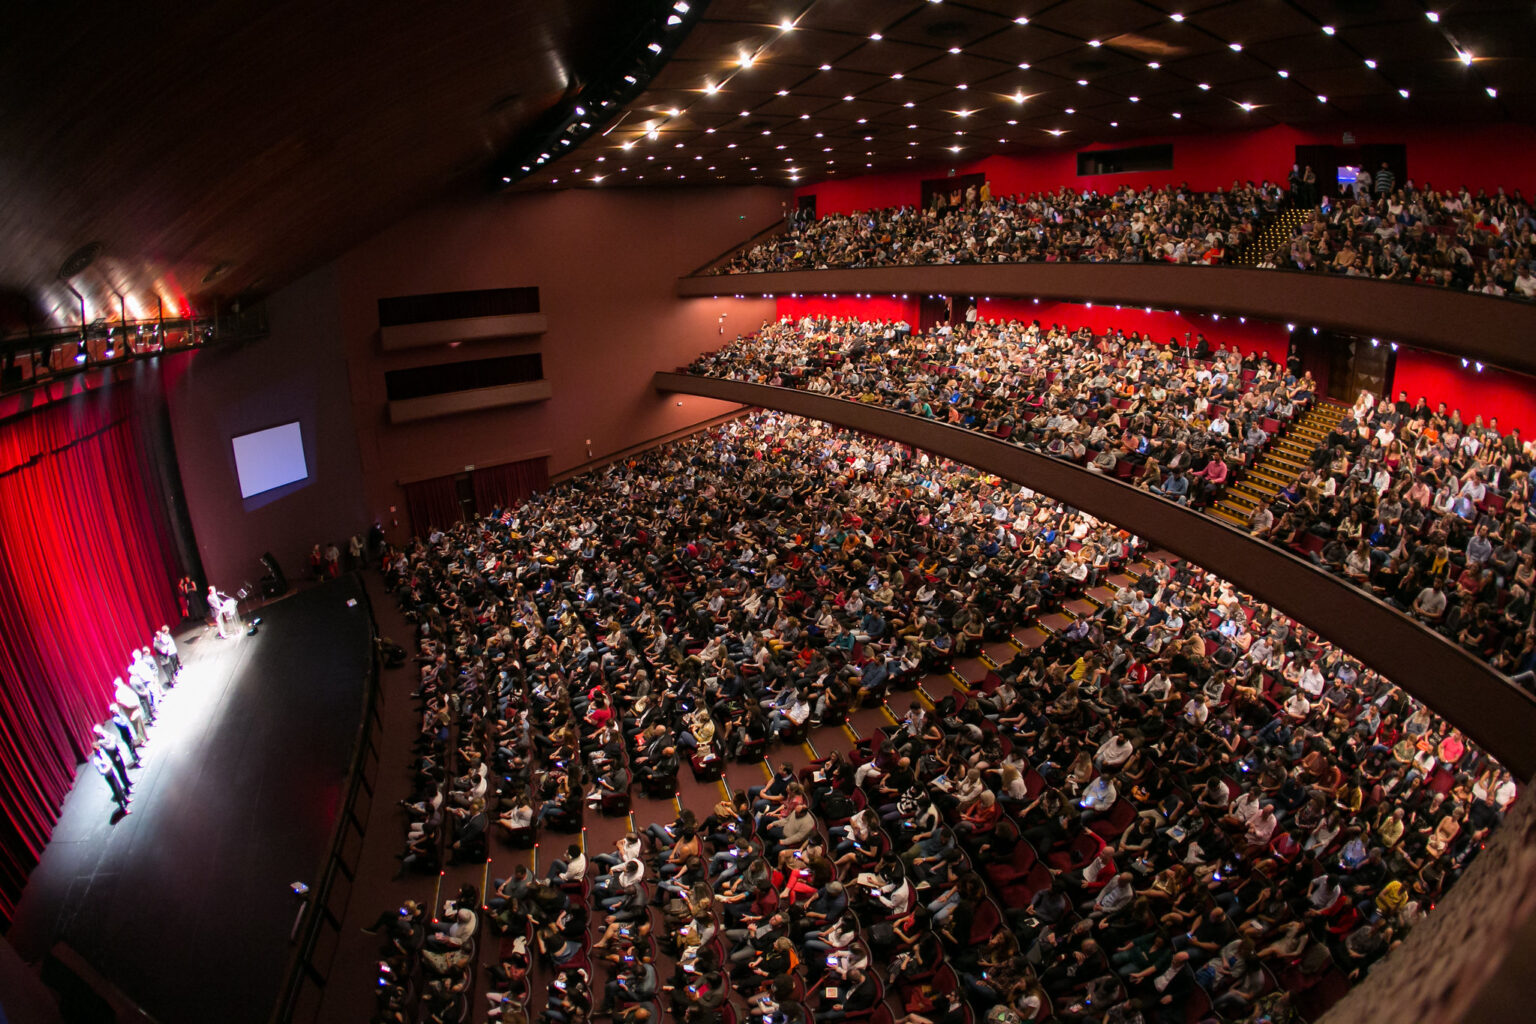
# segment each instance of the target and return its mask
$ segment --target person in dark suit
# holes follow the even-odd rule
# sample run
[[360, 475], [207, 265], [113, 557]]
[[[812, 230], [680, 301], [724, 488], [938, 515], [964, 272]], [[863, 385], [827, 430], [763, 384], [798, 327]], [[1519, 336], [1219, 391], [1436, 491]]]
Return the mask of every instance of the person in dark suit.
[[817, 1022], [838, 1021], [850, 1014], [862, 1012], [874, 1006], [879, 991], [874, 979], [858, 969], [852, 969], [837, 985], [828, 987], [828, 994], [824, 995], [823, 1008], [816, 1011], [814, 1017]]

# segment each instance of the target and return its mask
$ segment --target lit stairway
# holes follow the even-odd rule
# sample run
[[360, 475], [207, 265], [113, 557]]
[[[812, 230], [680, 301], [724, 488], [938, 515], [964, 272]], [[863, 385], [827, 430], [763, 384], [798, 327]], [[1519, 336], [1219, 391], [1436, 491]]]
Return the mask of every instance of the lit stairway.
[[1252, 241], [1243, 247], [1234, 260], [1234, 265], [1254, 267], [1267, 255], [1279, 249], [1288, 251], [1295, 228], [1311, 219], [1313, 211], [1308, 208], [1290, 207], [1279, 212], [1277, 216], [1262, 227]]
[[1288, 485], [1306, 468], [1315, 449], [1324, 443], [1328, 434], [1348, 408], [1344, 403], [1326, 399], [1316, 404], [1300, 418], [1283, 427], [1253, 467], [1237, 482], [1229, 487], [1224, 497], [1207, 509], [1217, 517], [1246, 529], [1249, 517], [1258, 506], [1269, 504], [1280, 490]]

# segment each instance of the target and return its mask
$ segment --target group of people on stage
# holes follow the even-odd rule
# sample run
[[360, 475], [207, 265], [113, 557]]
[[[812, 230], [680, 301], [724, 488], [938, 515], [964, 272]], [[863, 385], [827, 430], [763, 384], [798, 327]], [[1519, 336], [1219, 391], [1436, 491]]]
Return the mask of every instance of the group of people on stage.
[[113, 695], [107, 703], [107, 718], [93, 726], [96, 737], [90, 757], [92, 765], [108, 783], [118, 812], [128, 814], [132, 783], [129, 771], [141, 764], [140, 752], [149, 741], [148, 726], [154, 722], [166, 690], [174, 686], [181, 669], [178, 648], [168, 626], [162, 625], [148, 645], [135, 649], [125, 674], [114, 679]]

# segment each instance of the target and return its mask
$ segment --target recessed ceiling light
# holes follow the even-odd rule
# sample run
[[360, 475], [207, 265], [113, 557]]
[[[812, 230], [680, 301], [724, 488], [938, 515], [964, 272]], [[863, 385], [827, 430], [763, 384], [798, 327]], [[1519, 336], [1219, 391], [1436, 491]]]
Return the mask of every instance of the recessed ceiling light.
[[1076, 83], [1080, 86], [1087, 86], [1089, 82], [1085, 79], [1079, 79]]
[[891, 75], [892, 79], [899, 80], [903, 79], [904, 77], [903, 73], [897, 72]]
[[1069, 108], [1065, 108], [1064, 112], [1069, 115], [1072, 115], [1076, 113], [1075, 108]]
[[1118, 122], [1116, 121], [1111, 121], [1109, 125], [1113, 128], [1118, 127]]
[[1426, 16], [1429, 21], [1433, 23], [1438, 23], [1440, 19], [1440, 16], [1438, 12], [1432, 10], [1430, 11], [1426, 11]]
[[1323, 103], [1327, 103], [1328, 99], [1327, 95], [1323, 94], [1319, 94], [1317, 98], [1319, 102]]
[[1154, 61], [1150, 61], [1147, 66], [1151, 69], [1155, 70], [1160, 68], [1160, 62]]
[[711, 127], [705, 129], [705, 134], [711, 134], [715, 133], [716, 129]]
[[739, 65], [744, 68], [752, 66], [755, 58], [750, 53], [742, 52], [739, 56], [738, 61]]
[[659, 132], [653, 128], [648, 133], [648, 137], [653, 141], [659, 138]]
[[1245, 102], [1239, 104], [1240, 108], [1246, 112], [1250, 112], [1254, 109], [1254, 105], [1250, 103]]
[[1047, 130], [1049, 134], [1058, 137], [1064, 134], [1064, 130], [1060, 129], [1051, 129]]
[[779, 28], [783, 31], [790, 31], [794, 29], [794, 23], [787, 18], [780, 22]]
[[971, 115], [972, 111], [968, 110], [959, 110], [955, 112], [956, 116], [963, 118], [967, 117]]
[[1018, 66], [1019, 69], [1024, 70], [1029, 70], [1031, 67], [1030, 63], [1026, 62], [1021, 62]]
[[743, 110], [739, 112], [741, 117], [750, 117], [750, 112], [746, 110]]
[[1336, 29], [1331, 25], [1322, 25], [1322, 31], [1329, 36], [1334, 36]]
[[737, 144], [733, 142], [728, 144], [726, 148], [731, 149], [737, 148]]
[[1212, 87], [1207, 83], [1202, 82], [1197, 86], [1203, 91], [1208, 91]]
[[820, 66], [820, 71], [828, 71], [832, 70], [832, 65], [825, 63]]
[[961, 148], [959, 145], [953, 145], [948, 147], [950, 151], [956, 153], [960, 152]]
[[1128, 97], [1129, 101], [1133, 103], [1139, 103], [1139, 96], [1132, 95]]
[[1175, 119], [1180, 119], [1183, 115], [1179, 112], [1175, 111], [1170, 115]]
[[1398, 90], [1399, 95], [1404, 99], [1408, 99], [1410, 96], [1410, 92], [1407, 88], [1402, 88]]
[[904, 108], [908, 108], [909, 109], [915, 107], [915, 103], [912, 101], [908, 101], [903, 104]]
[[1277, 74], [1282, 78], [1288, 78], [1289, 74], [1288, 70], [1282, 69], [1278, 69]]
[[950, 47], [948, 52], [953, 55], [957, 55], [962, 52], [962, 48], [957, 46], [955, 47]]
[[706, 83], [704, 89], [707, 94], [713, 95], [719, 92], [719, 86], [714, 83]]
[[1102, 45], [1101, 41], [1096, 39], [1092, 39], [1087, 41], [1087, 45], [1094, 48], [1098, 48]]
[[883, 38], [882, 33], [877, 32], [870, 34], [870, 39], [874, 41], [879, 41]]
[[1490, 86], [1485, 89], [1488, 96], [1492, 98], [1496, 98], [1498, 94], [1497, 88]]
[[1026, 16], [1020, 16], [1015, 19], [1015, 23], [1021, 25], [1027, 25], [1029, 22], [1029, 18]]
[[1022, 103], [1026, 101], [1026, 96], [1020, 92], [1016, 92], [1011, 98], [1017, 103]]
[[800, 120], [809, 120], [810, 116], [807, 112], [800, 115]]
[[1374, 70], [1377, 66], [1377, 62], [1372, 59], [1365, 59], [1364, 64], [1369, 68]]
[[856, 123], [861, 124], [868, 124], [868, 118], [859, 118]]
[[909, 130], [914, 130], [918, 128], [917, 124], [914, 123], [906, 125]]
[[971, 87], [963, 82], [958, 85], [954, 87], [957, 89], [968, 89]]
[[1171, 13], [1170, 18], [1176, 22], [1182, 22], [1184, 19], [1184, 15], [1181, 13]]
[[843, 101], [852, 101], [856, 98], [852, 94], [848, 94], [843, 97]]
[[1001, 144], [1005, 144], [1007, 140], [1004, 138], [999, 138], [997, 141]]
[[680, 115], [680, 111], [676, 108], [669, 108], [666, 113], [671, 117], [676, 117]]
[[1011, 119], [1007, 121], [1008, 125], [1012, 126], [1016, 126], [1019, 121]]
[[1458, 57], [1464, 65], [1470, 66], [1473, 63], [1474, 59], [1473, 55], [1468, 51], [1458, 51]]
[[791, 93], [786, 89], [781, 89], [777, 91], [777, 95], [781, 97], [787, 96]]
[[1243, 44], [1236, 42], [1231, 42], [1229, 45], [1230, 49], [1236, 52], [1241, 52], [1243, 48]]
[[630, 140], [622, 143], [621, 148], [627, 150], [632, 148], [635, 144], [635, 140]]

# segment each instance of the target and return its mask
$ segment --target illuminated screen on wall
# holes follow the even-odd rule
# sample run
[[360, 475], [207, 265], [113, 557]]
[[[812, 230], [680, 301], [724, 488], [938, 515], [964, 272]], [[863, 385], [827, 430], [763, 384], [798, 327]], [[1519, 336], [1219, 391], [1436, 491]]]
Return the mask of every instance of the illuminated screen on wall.
[[248, 498], [307, 478], [308, 474], [300, 423], [296, 421], [267, 429], [233, 437], [232, 441], [242, 498]]

